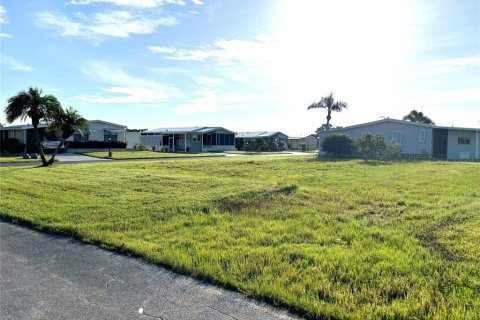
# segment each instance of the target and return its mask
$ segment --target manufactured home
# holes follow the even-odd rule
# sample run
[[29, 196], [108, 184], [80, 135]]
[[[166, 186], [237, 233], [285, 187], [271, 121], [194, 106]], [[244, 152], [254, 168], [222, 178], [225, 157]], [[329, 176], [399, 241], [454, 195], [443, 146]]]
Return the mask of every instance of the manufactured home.
[[140, 143], [157, 151], [173, 151], [196, 152], [212, 152], [231, 151], [235, 150], [235, 132], [226, 129], [221, 127], [189, 127], [185, 128], [159, 128], [140, 133]]
[[327, 130], [319, 133], [319, 138], [320, 146], [324, 138], [333, 133], [339, 133], [346, 134], [354, 138], [357, 138], [367, 133], [383, 135], [386, 143], [392, 141], [400, 144], [400, 152], [403, 157], [416, 158], [427, 158], [457, 160], [476, 160], [480, 159], [480, 128], [471, 128], [449, 127], [420, 123], [391, 119], [383, 119], [377, 121], [355, 125], [343, 128]]
[[243, 150], [244, 147], [248, 142], [253, 141], [258, 138], [263, 139], [267, 145], [270, 143], [282, 143], [287, 145], [288, 140], [288, 136], [280, 132], [276, 131], [272, 132], [266, 131], [255, 131], [253, 132], [238, 132], [235, 137], [235, 145], [238, 150]]
[[318, 150], [318, 136], [314, 134], [310, 134], [310, 135], [302, 137], [289, 137], [288, 140], [288, 145], [289, 149], [296, 150], [301, 150], [303, 145], [305, 146], [305, 150], [307, 151], [314, 150]]

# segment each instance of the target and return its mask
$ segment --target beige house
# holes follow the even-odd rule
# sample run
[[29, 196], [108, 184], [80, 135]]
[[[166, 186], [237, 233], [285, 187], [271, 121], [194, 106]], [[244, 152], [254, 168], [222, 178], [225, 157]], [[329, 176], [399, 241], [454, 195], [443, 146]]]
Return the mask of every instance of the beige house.
[[319, 146], [319, 141], [317, 135], [311, 134], [310, 135], [303, 137], [289, 137], [288, 139], [288, 143], [289, 149], [296, 150], [300, 150], [302, 149], [302, 145], [305, 144], [306, 151], [314, 150], [318, 150]]

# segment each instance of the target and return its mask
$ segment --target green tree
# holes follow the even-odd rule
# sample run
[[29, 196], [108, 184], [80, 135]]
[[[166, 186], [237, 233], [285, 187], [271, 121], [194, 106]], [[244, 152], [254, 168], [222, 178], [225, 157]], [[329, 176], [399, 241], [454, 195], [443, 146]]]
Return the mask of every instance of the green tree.
[[34, 141], [37, 150], [40, 154], [43, 166], [47, 166], [48, 164], [42, 147], [40, 141], [38, 126], [41, 121], [50, 121], [57, 112], [61, 109], [61, 105], [57, 98], [52, 95], [43, 95], [41, 89], [31, 87], [26, 91], [20, 91], [14, 96], [8, 99], [8, 104], [5, 108], [6, 119], [8, 123], [11, 123], [18, 119], [24, 121], [28, 118], [30, 118], [33, 129]]
[[427, 124], [431, 124], [434, 125], [435, 123], [428, 117], [423, 114], [423, 112], [418, 112], [417, 110], [413, 109], [410, 113], [403, 117], [403, 120], [414, 122], [418, 122]]
[[330, 123], [331, 117], [331, 113], [334, 112], [340, 112], [344, 109], [348, 109], [348, 105], [346, 102], [340, 101], [335, 101], [333, 92], [332, 92], [326, 97], [322, 97], [320, 101], [319, 102], [315, 102], [309, 105], [307, 109], [307, 110], [316, 109], [326, 109], [327, 111], [327, 118], [326, 116], [327, 121], [325, 124], [325, 130], [329, 130], [331, 127]]
[[335, 134], [335, 133], [326, 137], [322, 142], [321, 147], [322, 151], [332, 154], [336, 156], [345, 156], [352, 155], [356, 149], [355, 140], [348, 135], [344, 134]]
[[362, 152], [363, 157], [366, 163], [370, 158], [379, 157], [383, 157], [385, 150], [386, 146], [383, 135], [378, 134], [374, 135], [370, 133], [368, 133], [356, 139], [357, 144]]
[[53, 153], [47, 164], [51, 165], [54, 163], [54, 159], [59, 150], [65, 145], [67, 139], [69, 138], [76, 132], [83, 136], [87, 132], [89, 131], [89, 122], [83, 117], [78, 113], [78, 111], [71, 107], [70, 107], [65, 110], [61, 108], [55, 113], [53, 117], [53, 121], [49, 127], [49, 130], [57, 130], [61, 131], [61, 141]]

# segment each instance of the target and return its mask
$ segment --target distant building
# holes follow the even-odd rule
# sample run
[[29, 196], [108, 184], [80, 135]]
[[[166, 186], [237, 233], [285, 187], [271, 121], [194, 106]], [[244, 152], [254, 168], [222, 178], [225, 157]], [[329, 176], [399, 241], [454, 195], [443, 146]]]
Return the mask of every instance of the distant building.
[[302, 149], [302, 145], [305, 144], [306, 151], [314, 150], [318, 150], [319, 146], [318, 145], [319, 139], [318, 141], [318, 136], [314, 134], [310, 134], [310, 135], [302, 137], [289, 137], [288, 140], [288, 147], [293, 150], [300, 150]]
[[235, 132], [226, 129], [221, 127], [188, 127], [184, 128], [159, 128], [140, 133], [140, 142], [146, 146], [150, 147], [154, 147], [156, 151], [180, 151], [203, 152], [212, 152], [231, 151], [235, 150]]
[[480, 128], [470, 128], [448, 127], [405, 121], [390, 119], [383, 119], [377, 121], [355, 125], [343, 128], [319, 132], [319, 139], [320, 145], [324, 138], [334, 133], [342, 133], [357, 138], [367, 133], [378, 134], [382, 134], [386, 142], [394, 141], [399, 144], [402, 156], [416, 158], [455, 159], [467, 160], [480, 159]]
[[[125, 135], [127, 127], [123, 125], [113, 123], [101, 120], [89, 120], [90, 127], [90, 131], [83, 134], [83, 136], [79, 133], [74, 133], [74, 135], [66, 140], [71, 141], [108, 141], [109, 137], [113, 141], [126, 142]], [[13, 138], [26, 145], [33, 142], [33, 125], [25, 124], [23, 125], [16, 125], [0, 127], [0, 130], [2, 139]], [[60, 137], [60, 132], [56, 132], [54, 131], [50, 132], [45, 129], [50, 125], [41, 122], [38, 126], [41, 139], [54, 140], [58, 140]]]
[[278, 131], [268, 132], [270, 131], [257, 131], [253, 132], [238, 132], [235, 137], [235, 146], [238, 150], [242, 150], [245, 145], [250, 141], [254, 141], [256, 138], [260, 138], [264, 140], [266, 144], [275, 142], [276, 143], [284, 143], [286, 146], [288, 141], [288, 136]]

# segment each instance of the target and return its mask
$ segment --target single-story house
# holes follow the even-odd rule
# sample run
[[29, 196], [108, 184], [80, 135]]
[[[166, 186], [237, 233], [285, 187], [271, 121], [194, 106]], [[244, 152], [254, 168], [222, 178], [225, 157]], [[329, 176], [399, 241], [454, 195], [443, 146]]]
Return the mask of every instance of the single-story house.
[[355, 125], [343, 128], [327, 130], [319, 133], [319, 138], [320, 146], [324, 138], [333, 133], [342, 133], [357, 138], [367, 133], [384, 135], [385, 142], [394, 141], [400, 145], [401, 155], [405, 157], [422, 158], [449, 159], [469, 160], [480, 159], [480, 128], [471, 128], [449, 127], [420, 123], [391, 119], [383, 119], [381, 120]]
[[266, 131], [257, 131], [253, 132], [238, 132], [235, 137], [235, 146], [238, 150], [242, 150], [245, 145], [250, 141], [257, 139], [255, 138], [260, 138], [264, 140], [266, 144], [273, 143], [284, 143], [286, 146], [288, 141], [288, 136], [280, 132], [276, 131], [272, 132]]
[[318, 150], [319, 146], [318, 145], [318, 136], [314, 134], [310, 134], [310, 135], [303, 137], [289, 137], [288, 140], [288, 145], [289, 149], [296, 150], [301, 150], [302, 148], [302, 144], [306, 144], [305, 145], [307, 151], [312, 150]]
[[[108, 122], [101, 120], [89, 120], [90, 127], [90, 131], [82, 136], [78, 133], [74, 133], [74, 135], [67, 140], [70, 141], [106, 141], [110, 138], [113, 142], [118, 141], [125, 142], [125, 134], [127, 127], [123, 125]], [[24, 125], [16, 125], [0, 127], [1, 137], [4, 139], [13, 138], [24, 144], [27, 144], [33, 142], [33, 127], [29, 124]], [[54, 140], [58, 140], [60, 136], [60, 132], [50, 132], [46, 130], [48, 123], [40, 123], [38, 126], [41, 139]]]
[[126, 132], [127, 126], [119, 124], [109, 122], [101, 120], [89, 120], [90, 127], [90, 131], [82, 136], [78, 133], [76, 133], [67, 140], [70, 141], [102, 141], [107, 142], [110, 138], [112, 142], [126, 142]]
[[184, 128], [159, 128], [140, 133], [140, 143], [148, 147], [154, 147], [158, 151], [181, 151], [204, 152], [212, 152], [231, 151], [235, 150], [235, 132], [226, 129], [221, 127], [188, 127]]

